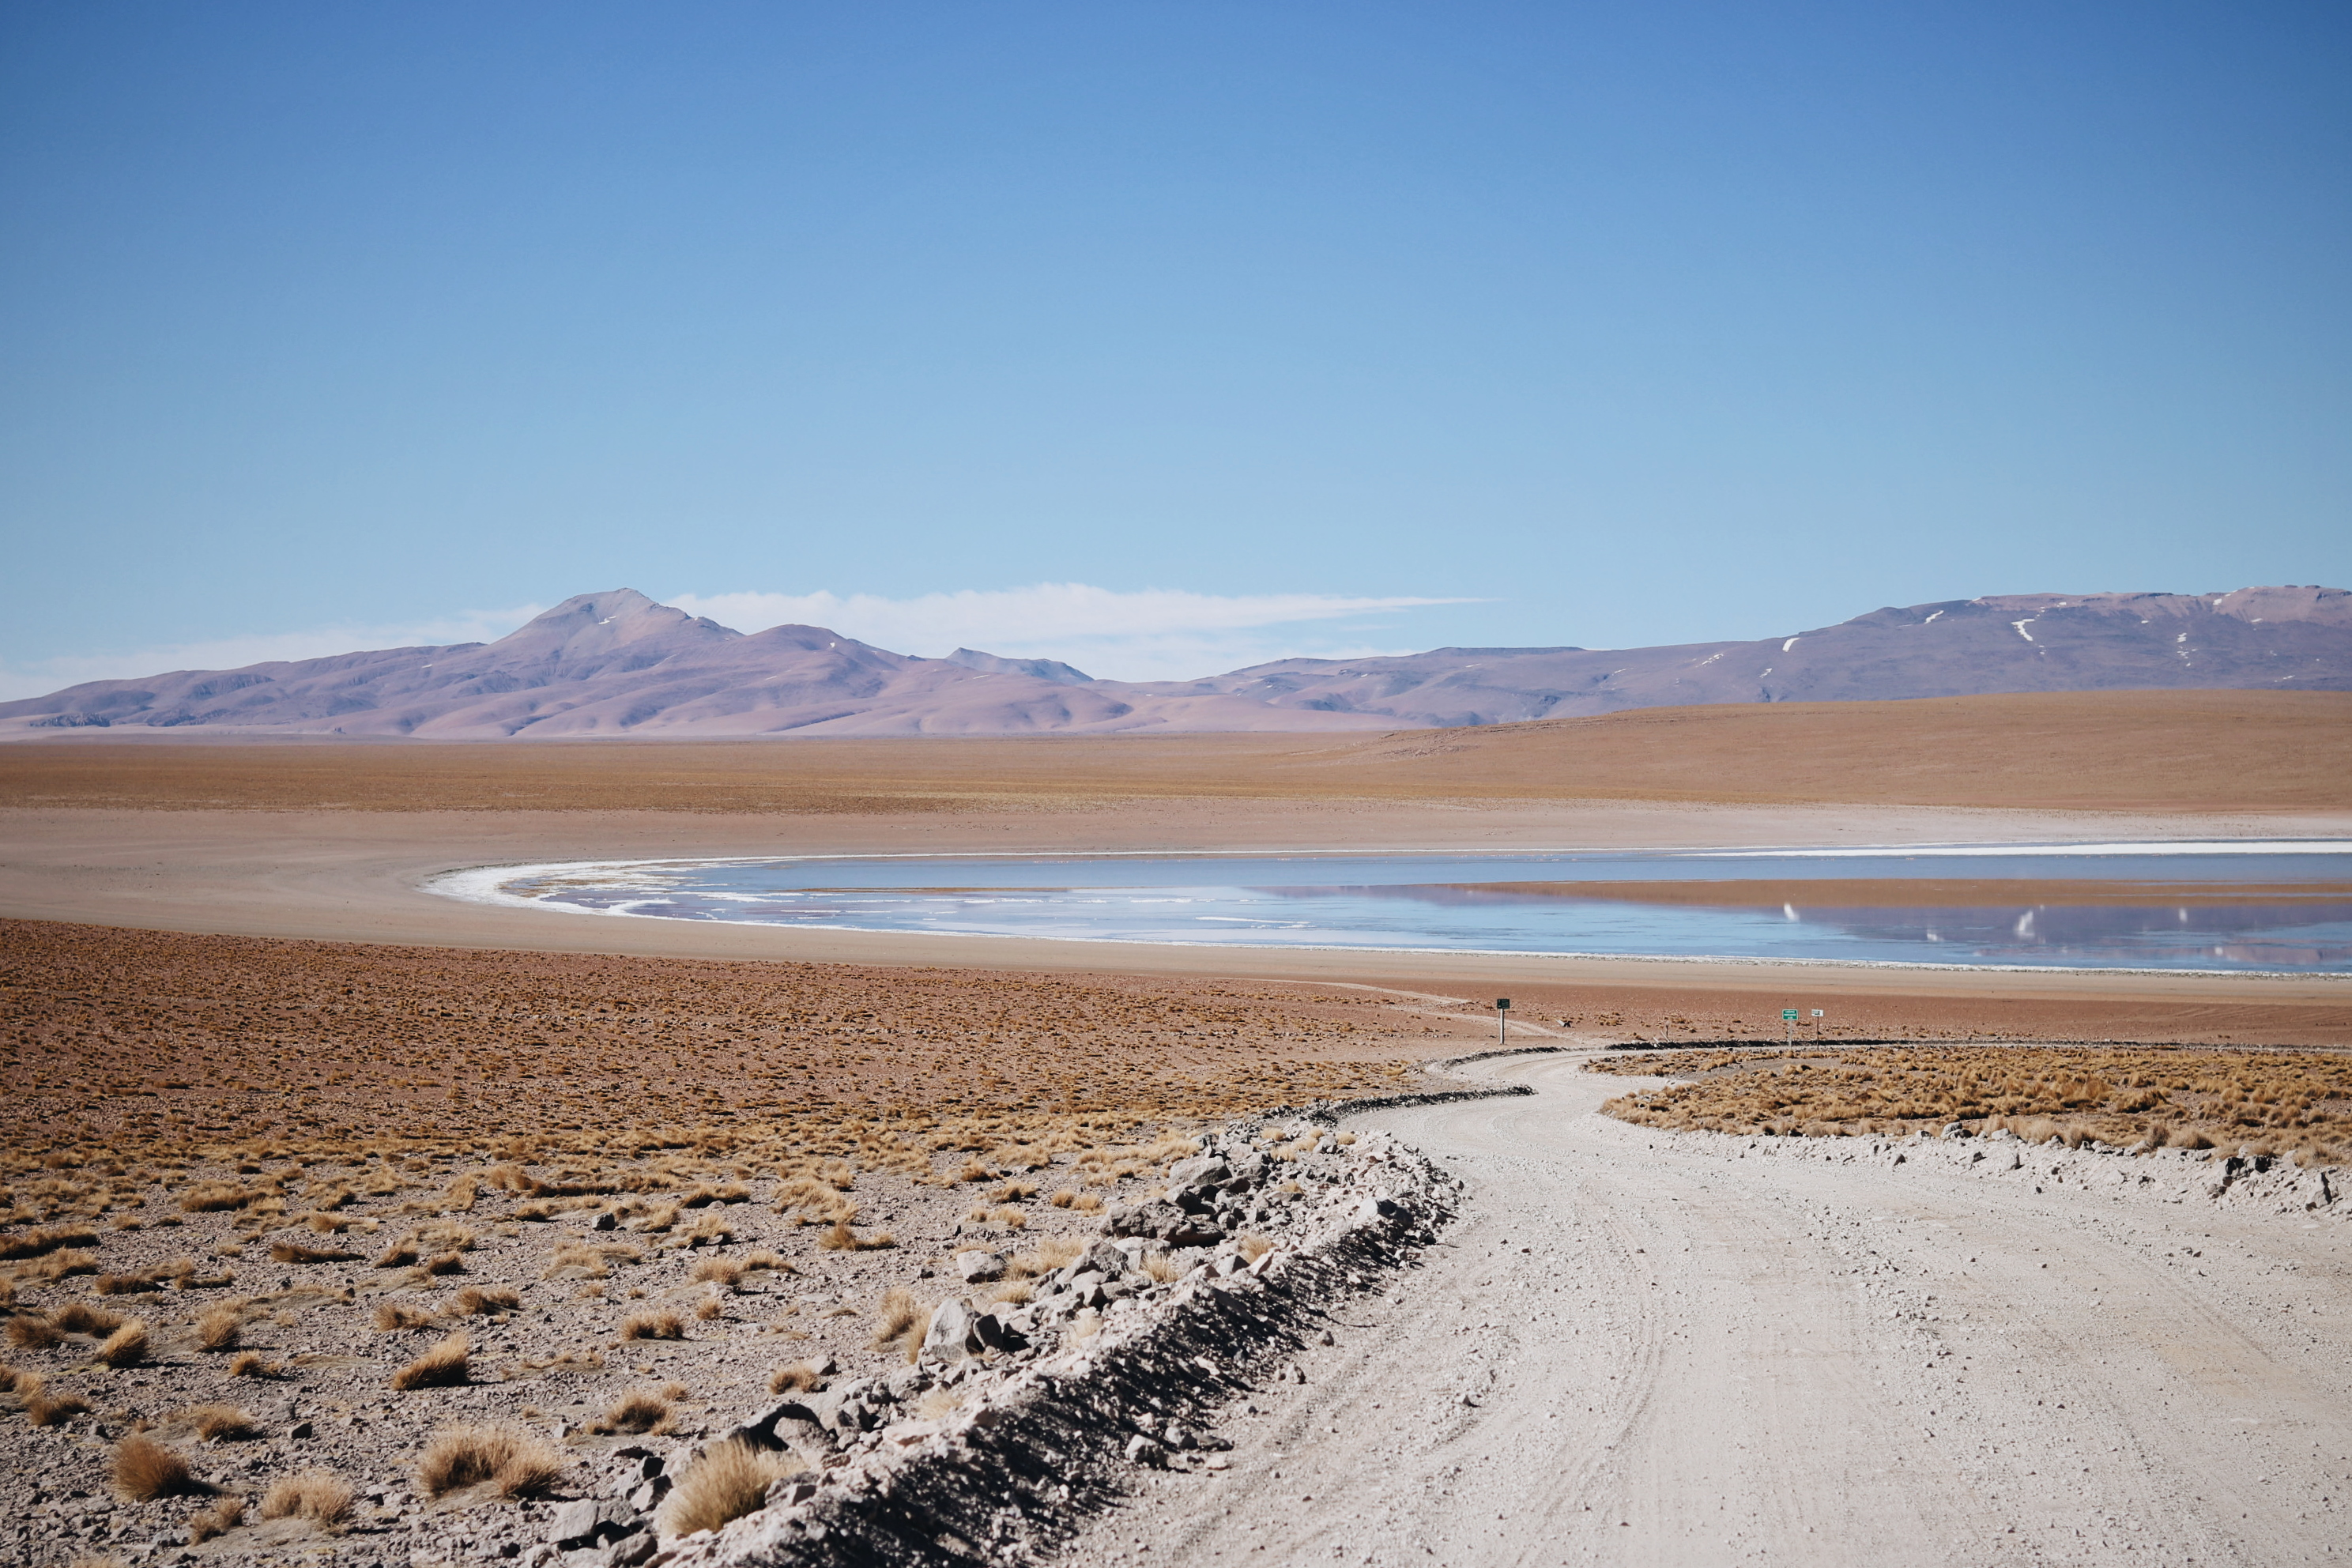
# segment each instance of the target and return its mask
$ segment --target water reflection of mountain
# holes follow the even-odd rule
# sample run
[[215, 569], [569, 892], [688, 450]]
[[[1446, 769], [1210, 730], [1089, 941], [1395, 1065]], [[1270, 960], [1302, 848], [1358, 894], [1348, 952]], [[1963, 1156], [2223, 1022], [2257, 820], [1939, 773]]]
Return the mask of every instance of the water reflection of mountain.
[[1784, 920], [1829, 926], [1857, 941], [1956, 946], [1979, 958], [2072, 958], [2112, 960], [2200, 954], [2234, 963], [2311, 964], [2352, 963], [2352, 904], [2205, 906], [2171, 911], [2132, 908], [2041, 905], [2017, 909], [1939, 908], [1890, 909], [1882, 907], [1788, 909]]
[[[1946, 949], [1953, 959], [2127, 961], [2199, 957], [2259, 966], [2352, 965], [2352, 901], [2291, 900], [2277, 902], [2201, 902], [2168, 908], [2125, 904], [1893, 905], [1782, 905], [1777, 912], [1747, 901], [1676, 905], [1783, 926], [1827, 928], [1859, 942]], [[1381, 886], [1264, 888], [1251, 890], [1279, 897], [1391, 899], [1454, 908], [1549, 907], [1564, 913], [1655, 908], [1649, 899], [1596, 897], [1582, 892], [1426, 884]]]

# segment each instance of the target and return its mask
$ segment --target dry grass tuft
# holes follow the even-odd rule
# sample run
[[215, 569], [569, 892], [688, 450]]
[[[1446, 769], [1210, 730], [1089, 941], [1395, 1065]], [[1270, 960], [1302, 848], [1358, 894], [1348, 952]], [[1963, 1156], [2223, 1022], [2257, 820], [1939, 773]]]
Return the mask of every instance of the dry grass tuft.
[[248, 1351], [238, 1354], [230, 1363], [228, 1372], [230, 1376], [260, 1379], [273, 1378], [278, 1375], [278, 1369], [259, 1353]]
[[624, 1395], [613, 1403], [591, 1427], [591, 1431], [604, 1435], [621, 1433], [638, 1434], [667, 1431], [671, 1415], [670, 1405], [660, 1394], [649, 1390], [636, 1390]]
[[360, 1254], [339, 1248], [316, 1248], [289, 1241], [281, 1240], [270, 1243], [268, 1252], [273, 1260], [284, 1264], [315, 1264], [354, 1261], [360, 1258]]
[[771, 1375], [768, 1384], [770, 1394], [779, 1395], [793, 1392], [811, 1392], [822, 1387], [824, 1380], [814, 1363], [804, 1361], [778, 1368]]
[[1164, 1251], [1155, 1250], [1145, 1254], [1139, 1261], [1139, 1268], [1155, 1282], [1162, 1284], [1171, 1283], [1181, 1276], [1181, 1270], [1172, 1257]]
[[410, 1304], [392, 1301], [381, 1301], [373, 1310], [371, 1320], [374, 1328], [380, 1331], [420, 1330], [436, 1326], [438, 1320], [436, 1314]]
[[208, 1508], [191, 1516], [187, 1522], [191, 1545], [202, 1545], [205, 1542], [225, 1534], [242, 1523], [247, 1506], [247, 1499], [232, 1495], [219, 1498]]
[[52, 1348], [63, 1342], [64, 1334], [56, 1324], [39, 1314], [25, 1313], [9, 1318], [5, 1330], [8, 1344], [21, 1350], [34, 1350]]
[[25, 1407], [28, 1423], [34, 1427], [47, 1427], [58, 1425], [72, 1415], [89, 1412], [91, 1407], [87, 1401], [68, 1392], [53, 1396], [47, 1393], [46, 1380], [40, 1373], [18, 1373], [16, 1391]]
[[184, 1413], [184, 1417], [205, 1440], [243, 1439], [257, 1436], [260, 1428], [247, 1412], [235, 1406], [217, 1404], [209, 1404], [194, 1407]]
[[696, 1282], [718, 1284], [731, 1290], [739, 1284], [745, 1270], [745, 1265], [739, 1260], [721, 1258], [709, 1258], [698, 1261], [690, 1272], [690, 1279]]
[[418, 1481], [428, 1496], [437, 1499], [449, 1492], [486, 1481], [495, 1482], [499, 1495], [510, 1500], [541, 1495], [552, 1488], [568, 1466], [562, 1455], [524, 1430], [510, 1426], [468, 1426], [447, 1429], [435, 1436], [418, 1462]]
[[147, 1358], [151, 1347], [149, 1331], [143, 1321], [134, 1319], [125, 1322], [104, 1341], [94, 1352], [96, 1359], [110, 1367], [119, 1369], [137, 1365]]
[[656, 1513], [659, 1533], [664, 1539], [673, 1539], [708, 1530], [716, 1530], [764, 1506], [767, 1489], [774, 1481], [803, 1472], [807, 1467], [790, 1455], [755, 1449], [745, 1444], [732, 1441], [714, 1445], [687, 1471]]
[[460, 1315], [485, 1315], [509, 1313], [521, 1310], [520, 1294], [511, 1289], [497, 1287], [467, 1287], [457, 1293], [454, 1301], [455, 1311]]
[[927, 1319], [929, 1314], [917, 1301], [910, 1290], [904, 1287], [890, 1287], [885, 1293], [877, 1310], [877, 1325], [871, 1347], [878, 1350], [891, 1347], [907, 1335], [915, 1324]]
[[895, 1237], [889, 1233], [882, 1233], [868, 1237], [859, 1237], [845, 1221], [837, 1221], [818, 1234], [817, 1244], [821, 1249], [831, 1251], [859, 1251], [886, 1249], [896, 1247]]
[[1074, 1261], [1087, 1251], [1086, 1244], [1073, 1237], [1050, 1237], [1040, 1240], [1031, 1250], [1014, 1256], [1008, 1260], [1006, 1274], [1008, 1279], [1017, 1279], [1039, 1277], [1052, 1273]]
[[353, 1488], [341, 1477], [326, 1469], [311, 1468], [277, 1481], [266, 1491], [259, 1509], [261, 1519], [300, 1518], [329, 1531], [339, 1531], [351, 1520], [354, 1500]]
[[1236, 1247], [1239, 1253], [1251, 1263], [1255, 1263], [1271, 1250], [1274, 1245], [1269, 1238], [1251, 1233], [1237, 1239]]
[[140, 1432], [124, 1436], [116, 1446], [112, 1456], [111, 1479], [115, 1491], [129, 1501], [142, 1502], [198, 1489], [189, 1467], [180, 1454]]
[[654, 1340], [681, 1340], [685, 1337], [684, 1320], [675, 1311], [662, 1310], [635, 1313], [625, 1320], [619, 1330], [619, 1338], [624, 1341]]
[[418, 1262], [420, 1254], [414, 1245], [404, 1241], [392, 1245], [373, 1261], [372, 1268], [387, 1268], [413, 1266]]
[[22, 1259], [42, 1256], [61, 1247], [85, 1247], [98, 1246], [100, 1237], [94, 1229], [83, 1225], [60, 1225], [27, 1231], [13, 1237], [0, 1237], [0, 1261]]
[[51, 1321], [59, 1328], [70, 1332], [96, 1335], [110, 1334], [121, 1327], [124, 1321], [121, 1316], [85, 1303], [68, 1303], [55, 1312]]
[[394, 1374], [390, 1386], [403, 1392], [436, 1387], [464, 1385], [470, 1380], [470, 1343], [464, 1332], [452, 1333]]
[[239, 1310], [224, 1303], [205, 1309], [195, 1321], [198, 1349], [207, 1352], [225, 1352], [235, 1348], [240, 1340], [243, 1320]]

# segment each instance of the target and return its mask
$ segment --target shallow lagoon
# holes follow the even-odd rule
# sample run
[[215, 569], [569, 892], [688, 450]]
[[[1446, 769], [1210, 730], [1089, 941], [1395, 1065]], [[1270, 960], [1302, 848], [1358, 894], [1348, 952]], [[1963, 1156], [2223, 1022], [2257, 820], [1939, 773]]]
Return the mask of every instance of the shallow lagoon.
[[894, 931], [1172, 943], [1982, 965], [2352, 973], [2352, 842], [2264, 846], [1925, 847], [1885, 850], [1517, 854], [1514, 855], [977, 856], [610, 863], [488, 868], [444, 878], [435, 889], [462, 898], [599, 914]]

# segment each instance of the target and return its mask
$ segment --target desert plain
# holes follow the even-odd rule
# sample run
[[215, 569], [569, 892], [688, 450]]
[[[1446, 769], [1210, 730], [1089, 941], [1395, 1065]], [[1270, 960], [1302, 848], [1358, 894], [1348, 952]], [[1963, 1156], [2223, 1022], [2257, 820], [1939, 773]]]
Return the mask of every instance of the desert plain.
[[[2345, 977], [1943, 970], [1163, 947], [606, 919], [453, 902], [422, 884], [473, 865], [756, 854], [1768, 847], [2352, 837], [2352, 697], [2195, 691], [1646, 710], [1596, 719], [1388, 735], [483, 743], [79, 737], [0, 746], [0, 1079], [8, 1089], [6, 1506], [11, 1560], [555, 1561], [546, 1525], [565, 1499], [605, 1494], [646, 1444], [683, 1457], [790, 1388], [892, 1373], [974, 1247], [1013, 1260], [983, 1294], [1011, 1311], [1209, 1134], [1307, 1104], [1512, 1081], [1533, 1097], [1366, 1113], [1468, 1183], [1454, 1226], [1333, 1312], [1324, 1337], [1228, 1407], [1232, 1459], [1214, 1468], [1143, 1467], [1022, 1549], [1053, 1561], [2329, 1561], [2352, 1486], [2352, 1299], [2339, 1205], [2220, 1176], [2232, 1154], [2315, 1183], [2345, 1157], [2352, 1001]], [[1770, 1040], [1786, 1005], [1827, 1015], [1797, 1054], [1732, 1060], [1610, 1048]], [[497, 1431], [541, 1457], [502, 1479], [426, 1459], [453, 1430]], [[1545, 1054], [1430, 1069], [1493, 1047], [1495, 994], [1515, 998], [1513, 1041]], [[1239, 1217], [1263, 1245], [1316, 1185]], [[1973, 1383], [1935, 1399], [1965, 1316]], [[138, 1443], [166, 1449], [157, 1486], [119, 1474]], [[1970, 1134], [1898, 1163], [1897, 1144], [1957, 1122]], [[1947, 1156], [2000, 1143], [2000, 1183]], [[458, 1376], [408, 1370], [461, 1342]]]

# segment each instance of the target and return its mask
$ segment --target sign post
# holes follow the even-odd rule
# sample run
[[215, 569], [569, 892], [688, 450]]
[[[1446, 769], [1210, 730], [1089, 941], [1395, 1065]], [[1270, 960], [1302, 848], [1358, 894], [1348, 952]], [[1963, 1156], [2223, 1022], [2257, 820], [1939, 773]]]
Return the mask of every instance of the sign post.
[[1781, 1015], [1784, 1021], [1784, 1044], [1793, 1044], [1793, 1026], [1800, 1015], [1797, 1008], [1784, 1008]]
[[1498, 1014], [1499, 1044], [1507, 1045], [1507, 1019], [1511, 1003], [1508, 997], [1500, 997], [1496, 1000], [1495, 1006]]

